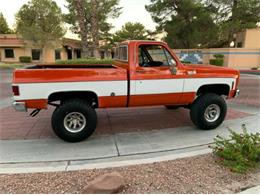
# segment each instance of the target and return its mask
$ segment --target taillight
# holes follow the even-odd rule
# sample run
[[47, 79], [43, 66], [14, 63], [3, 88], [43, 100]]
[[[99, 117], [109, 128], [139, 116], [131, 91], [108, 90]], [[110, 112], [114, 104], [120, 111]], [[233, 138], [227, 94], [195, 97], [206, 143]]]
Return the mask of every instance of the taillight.
[[20, 94], [19, 90], [19, 86], [12, 86], [13, 95], [15, 96], [19, 96]]

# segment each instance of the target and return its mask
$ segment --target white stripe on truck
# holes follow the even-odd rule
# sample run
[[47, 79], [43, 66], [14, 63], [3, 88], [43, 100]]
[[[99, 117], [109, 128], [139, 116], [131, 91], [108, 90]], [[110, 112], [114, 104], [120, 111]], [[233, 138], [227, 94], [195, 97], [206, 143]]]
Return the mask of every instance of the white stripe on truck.
[[[20, 96], [14, 96], [15, 101], [16, 100], [45, 99], [53, 93], [59, 92], [80, 91], [91, 91], [96, 93], [98, 97], [105, 96], [110, 96], [113, 91], [116, 96], [127, 96], [127, 81], [95, 81], [87, 82], [66, 82], [44, 83], [38, 83], [16, 84], [14, 85], [19, 85]], [[166, 79], [144, 80], [131, 80], [130, 94], [133, 95], [161, 94], [168, 93], [194, 92], [198, 90], [200, 86], [210, 84], [228, 84], [231, 90], [232, 82], [236, 83], [235, 82], [235, 78], [192, 78], [188, 79]]]

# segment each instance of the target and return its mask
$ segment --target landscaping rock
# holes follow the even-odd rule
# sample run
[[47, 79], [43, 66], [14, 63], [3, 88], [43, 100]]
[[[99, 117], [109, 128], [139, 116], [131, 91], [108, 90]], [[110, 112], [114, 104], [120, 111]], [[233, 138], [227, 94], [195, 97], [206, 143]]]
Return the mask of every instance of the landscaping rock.
[[109, 194], [116, 193], [120, 192], [123, 188], [125, 184], [124, 179], [118, 172], [111, 172], [113, 173], [108, 173], [100, 176], [96, 178], [92, 181], [83, 189], [83, 193], [94, 194]]

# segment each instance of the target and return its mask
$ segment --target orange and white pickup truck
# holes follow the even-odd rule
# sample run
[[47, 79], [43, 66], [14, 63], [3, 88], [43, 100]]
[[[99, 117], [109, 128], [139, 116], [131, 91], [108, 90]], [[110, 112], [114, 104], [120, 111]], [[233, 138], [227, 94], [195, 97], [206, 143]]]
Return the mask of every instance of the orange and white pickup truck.
[[47, 109], [48, 105], [57, 106], [52, 116], [52, 126], [55, 133], [62, 139], [69, 142], [77, 142], [85, 139], [91, 135], [96, 128], [97, 122], [96, 108], [126, 107], [160, 105], [165, 105], [166, 108], [171, 109], [178, 107], [184, 107], [190, 109], [190, 117], [192, 121], [198, 128], [206, 130], [217, 128], [222, 123], [226, 116], [227, 108], [224, 98], [232, 98], [238, 95], [239, 71], [233, 69], [206, 65], [200, 65], [182, 64], [166, 43], [153, 41], [126, 41], [121, 43], [116, 47], [113, 64], [93, 65], [38, 65], [22, 69], [18, 69], [14, 71], [12, 88], [14, 97], [13, 107], [18, 111], [26, 111], [29, 109], [36, 109], [30, 114], [34, 116], [42, 109]]

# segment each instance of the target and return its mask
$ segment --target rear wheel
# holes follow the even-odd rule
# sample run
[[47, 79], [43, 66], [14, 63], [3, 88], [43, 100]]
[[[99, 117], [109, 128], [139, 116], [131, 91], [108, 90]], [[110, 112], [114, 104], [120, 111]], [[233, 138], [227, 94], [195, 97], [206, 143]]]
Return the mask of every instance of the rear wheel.
[[97, 116], [95, 111], [88, 103], [83, 100], [79, 99], [72, 99], [64, 101], [59, 107], [57, 107], [53, 113], [52, 118], [52, 127], [57, 136], [66, 141], [71, 142], [78, 142], [83, 140], [87, 138], [92, 135], [96, 128], [97, 122]]
[[210, 93], [201, 96], [197, 98], [193, 104], [192, 104], [190, 112], [190, 116], [193, 123], [199, 128], [205, 130], [215, 129], [217, 127], [224, 121], [226, 115], [227, 109], [226, 103], [224, 99], [220, 96], [216, 94]]

